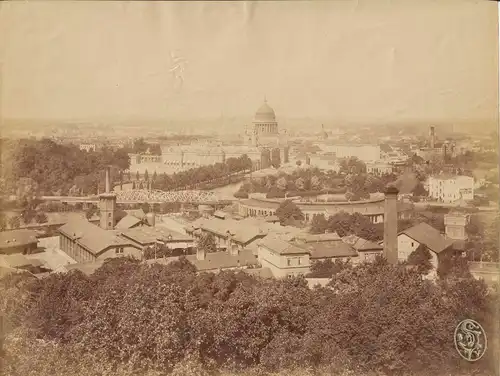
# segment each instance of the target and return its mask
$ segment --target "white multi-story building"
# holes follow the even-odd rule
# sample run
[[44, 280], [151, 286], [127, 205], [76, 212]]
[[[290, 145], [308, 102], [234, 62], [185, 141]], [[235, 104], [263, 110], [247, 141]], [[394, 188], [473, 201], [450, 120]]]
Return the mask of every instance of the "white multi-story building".
[[442, 202], [451, 203], [461, 200], [469, 201], [474, 199], [474, 178], [469, 176], [441, 174], [439, 175], [429, 177], [428, 186], [429, 196]]
[[377, 161], [381, 160], [381, 150], [379, 145], [355, 144], [339, 144], [333, 145], [329, 144], [317, 143], [318, 147], [325, 153], [332, 153], [338, 158], [344, 158], [355, 157], [364, 162]]
[[85, 150], [87, 152], [92, 151], [96, 151], [96, 144], [80, 144], [79, 147], [80, 150]]
[[370, 162], [366, 163], [367, 171], [369, 173], [376, 175], [381, 175], [388, 174], [392, 173], [394, 169], [393, 165], [384, 161], [373, 161], [375, 162]]

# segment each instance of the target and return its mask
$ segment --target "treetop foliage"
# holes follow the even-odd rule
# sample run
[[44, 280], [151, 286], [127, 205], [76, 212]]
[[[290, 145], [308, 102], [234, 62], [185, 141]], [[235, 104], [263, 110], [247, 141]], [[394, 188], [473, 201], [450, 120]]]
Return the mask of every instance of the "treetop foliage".
[[[157, 375], [183, 371], [214, 372], [228, 367], [234, 372], [256, 368], [267, 372], [297, 368], [319, 368], [332, 365], [338, 370], [360, 375], [371, 372], [390, 375], [470, 372], [481, 370], [487, 373], [494, 364], [494, 350], [489, 352], [479, 363], [471, 364], [461, 360], [453, 345], [453, 332], [458, 322], [465, 317], [478, 320], [488, 333], [493, 333], [494, 307], [497, 295], [488, 292], [484, 283], [470, 278], [445, 280], [434, 283], [422, 279], [419, 273], [401, 266], [391, 266], [380, 258], [374, 263], [341, 268], [334, 274], [329, 287], [309, 289], [304, 279], [267, 280], [253, 277], [243, 272], [224, 271], [218, 274], [205, 273], [197, 274], [195, 268], [182, 257], [177, 261], [167, 265], [142, 263], [131, 259], [123, 258], [108, 260], [93, 275], [87, 276], [79, 272], [51, 275], [41, 280], [15, 275], [2, 280], [0, 306], [10, 333], [18, 338], [20, 331], [25, 333], [20, 340], [10, 341], [7, 349], [8, 363], [25, 370], [22, 361], [28, 355], [36, 358], [38, 362], [29, 362], [34, 372], [40, 368], [66, 367], [76, 355], [84, 364], [92, 357], [95, 369], [128, 367], [130, 373]], [[35, 354], [42, 349], [51, 352], [43, 359]], [[495, 336], [490, 334], [492, 349], [496, 349]], [[14, 351], [23, 341], [27, 342], [22, 350]], [[60, 361], [53, 363], [55, 351], [59, 354]], [[37, 344], [37, 338], [47, 343], [42, 347]], [[14, 368], [8, 366], [9, 375], [15, 375]]]

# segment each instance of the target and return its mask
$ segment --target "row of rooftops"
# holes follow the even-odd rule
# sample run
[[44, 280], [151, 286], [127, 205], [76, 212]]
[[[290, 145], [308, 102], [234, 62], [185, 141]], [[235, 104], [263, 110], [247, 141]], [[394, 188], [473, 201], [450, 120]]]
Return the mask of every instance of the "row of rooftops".
[[125, 229], [105, 230], [83, 219], [76, 219], [67, 223], [60, 228], [59, 232], [86, 249], [95, 256], [108, 248], [113, 247], [123, 247], [128, 246], [137, 247], [137, 245], [144, 246], [153, 244], [160, 240], [165, 243], [174, 242], [193, 242], [193, 238], [164, 227], [152, 227], [144, 226]]

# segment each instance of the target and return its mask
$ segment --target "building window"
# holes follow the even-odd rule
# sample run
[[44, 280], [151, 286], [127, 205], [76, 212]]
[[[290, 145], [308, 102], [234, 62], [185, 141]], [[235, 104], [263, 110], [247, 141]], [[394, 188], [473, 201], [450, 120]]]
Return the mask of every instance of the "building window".
[[119, 247], [121, 248], [116, 248], [115, 251], [116, 254], [123, 254], [124, 252], [123, 248]]
[[411, 242], [411, 247], [414, 247], [414, 242]]
[[111, 213], [108, 213], [108, 218], [111, 218]]
[[291, 260], [292, 259], [287, 259], [287, 266], [291, 266], [292, 265]]
[[301, 258], [298, 258], [297, 260], [297, 264], [300, 265], [301, 265]]

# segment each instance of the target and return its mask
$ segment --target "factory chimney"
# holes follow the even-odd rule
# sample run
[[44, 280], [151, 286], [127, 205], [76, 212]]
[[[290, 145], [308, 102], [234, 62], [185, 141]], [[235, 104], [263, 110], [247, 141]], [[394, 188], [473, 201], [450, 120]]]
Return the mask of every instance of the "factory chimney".
[[432, 126], [430, 128], [430, 134], [429, 132], [430, 138], [430, 148], [433, 149], [435, 148], [435, 128], [436, 127]]
[[398, 220], [397, 199], [399, 191], [395, 186], [387, 186], [385, 193], [385, 200], [384, 223], [384, 256], [390, 264], [398, 264], [398, 245], [397, 240], [398, 228]]
[[105, 171], [105, 193], [110, 193], [110, 167], [108, 166]]
[[110, 171], [110, 167], [107, 167], [105, 177], [105, 192], [99, 195], [100, 221], [100, 227], [106, 230], [111, 230], [114, 228], [116, 211], [116, 196], [111, 190]]

